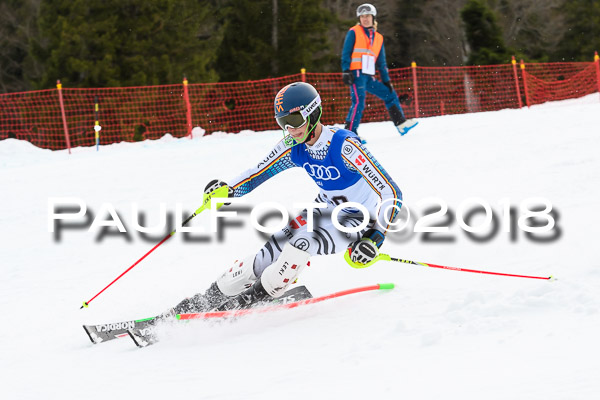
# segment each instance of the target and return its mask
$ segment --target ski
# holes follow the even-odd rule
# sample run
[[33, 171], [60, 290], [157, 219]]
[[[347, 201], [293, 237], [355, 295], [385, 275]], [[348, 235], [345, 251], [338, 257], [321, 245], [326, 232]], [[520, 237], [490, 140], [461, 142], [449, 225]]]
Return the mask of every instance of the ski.
[[[143, 334], [147, 332], [147, 328], [151, 327], [157, 317], [150, 317], [150, 318], [95, 325], [84, 325], [82, 326], [92, 343], [97, 344], [121, 338], [130, 337], [128, 330], [139, 331]], [[272, 302], [277, 304], [282, 303], [289, 303], [312, 298], [310, 291], [304, 286], [299, 286], [287, 291], [281, 298], [275, 299]]]
[[[350, 289], [314, 298], [314, 297], [298, 299], [303, 296], [305, 288], [301, 287], [295, 288], [287, 292], [283, 298], [275, 299], [270, 302], [257, 304], [255, 307], [237, 310], [219, 311], [214, 311], [195, 313], [177, 314], [176, 319], [185, 321], [196, 319], [206, 320], [211, 319], [216, 320], [239, 317], [245, 315], [255, 313], [260, 313], [284, 309], [289, 309], [305, 305], [312, 304], [335, 298], [357, 293], [376, 290], [389, 290], [394, 288], [394, 283], [387, 283], [385, 284], [378, 284]], [[143, 348], [158, 342], [153, 326], [144, 328], [134, 328], [126, 330], [129, 336], [138, 347]], [[295, 300], [289, 301], [291, 299]]]
[[154, 333], [154, 329], [150, 328], [143, 328], [141, 329], [133, 329], [127, 330], [127, 334], [133, 341], [137, 347], [143, 348], [153, 344], [157, 342], [156, 336]]
[[121, 338], [128, 337], [127, 330], [136, 328], [138, 329], [142, 329], [148, 326], [156, 317], [142, 319], [95, 325], [83, 325], [83, 328], [88, 336], [92, 343], [97, 344]]

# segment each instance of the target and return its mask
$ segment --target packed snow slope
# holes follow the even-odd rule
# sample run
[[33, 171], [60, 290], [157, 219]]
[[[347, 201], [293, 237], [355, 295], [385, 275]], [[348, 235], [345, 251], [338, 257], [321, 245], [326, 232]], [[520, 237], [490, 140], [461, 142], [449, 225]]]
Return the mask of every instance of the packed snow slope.
[[[127, 338], [93, 346], [80, 326], [149, 317], [206, 288], [232, 261], [257, 251], [266, 239], [252, 227], [247, 207], [218, 234], [176, 234], [83, 310], [79, 307], [153, 247], [165, 234], [164, 230], [146, 239], [135, 230], [133, 204], [146, 215], [143, 227], [160, 223], [160, 203], [173, 215], [179, 202], [185, 216], [201, 205], [203, 187], [213, 178], [229, 179], [262, 160], [282, 134], [278, 131], [248, 132], [179, 139], [167, 135], [160, 140], [73, 149], [72, 153], [39, 149], [24, 141], [0, 140], [0, 267], [0, 370], [2, 399], [96, 399], [119, 398], [160, 399], [304, 399], [308, 398], [503, 399], [593, 399], [600, 393], [600, 263], [599, 238], [600, 158], [599, 99], [597, 95], [522, 109], [428, 118], [406, 136], [400, 137], [390, 122], [363, 124], [358, 131], [368, 140], [368, 148], [400, 186], [413, 217], [405, 233], [390, 234], [381, 250], [396, 257], [441, 265], [527, 275], [557, 277], [552, 281], [484, 275], [384, 262], [359, 271], [346, 266], [341, 254], [314, 258], [299, 280], [317, 296], [358, 286], [390, 282], [397, 284], [394, 291], [362, 293], [300, 308], [252, 316], [219, 324], [192, 322], [163, 327], [159, 344], [140, 350]], [[313, 201], [318, 189], [302, 169], [282, 172], [246, 197], [248, 208], [273, 200], [295, 213], [294, 203]], [[503, 212], [509, 204], [520, 217], [519, 204], [530, 198], [545, 198], [552, 204], [556, 224], [549, 233], [527, 235], [514, 220], [504, 224]], [[49, 233], [49, 198], [77, 198], [87, 207], [87, 214], [71, 222], [81, 226]], [[471, 209], [462, 202], [475, 196], [489, 205], [499, 226], [475, 234], [480, 240], [467, 236], [457, 217]], [[99, 229], [87, 230], [92, 221], [111, 223], [110, 206], [116, 210], [128, 234], [101, 234]], [[448, 232], [429, 235], [411, 232], [417, 219], [422, 226], [449, 226]], [[209, 212], [198, 215], [189, 226], [210, 229]], [[440, 202], [449, 205], [446, 215], [421, 219], [439, 209]], [[483, 222], [483, 212], [469, 220], [473, 226]]]

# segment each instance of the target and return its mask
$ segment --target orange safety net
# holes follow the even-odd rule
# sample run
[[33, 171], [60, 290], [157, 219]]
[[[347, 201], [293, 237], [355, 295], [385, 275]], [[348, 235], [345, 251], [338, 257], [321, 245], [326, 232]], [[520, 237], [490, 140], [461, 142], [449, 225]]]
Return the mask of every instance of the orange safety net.
[[417, 68], [417, 73], [419, 110], [418, 115], [420, 117], [451, 114], [469, 113], [485, 111], [490, 111], [508, 108], [518, 108], [518, 101], [512, 65], [496, 65], [492, 66], [464, 67], [429, 67]]
[[594, 63], [578, 62], [580, 63], [556, 63], [534, 64], [527, 64], [523, 70], [523, 77], [526, 82], [527, 88], [527, 92], [523, 91], [523, 82], [521, 83], [522, 91], [529, 99], [528, 105], [540, 104], [549, 101], [554, 101], [580, 97], [590, 94], [598, 90], [598, 78], [596, 72], [596, 67]]
[[[278, 129], [273, 116], [273, 98], [283, 86], [296, 81], [305, 81], [315, 86], [323, 101], [323, 123], [328, 124], [344, 124], [351, 102], [349, 88], [343, 84], [339, 73], [308, 73], [256, 81], [221, 83], [197, 83], [140, 87], [77, 89], [66, 88], [17, 93], [0, 94], [0, 139], [15, 138], [29, 141], [39, 147], [51, 149], [66, 149], [68, 132], [70, 146], [94, 146], [95, 104], [98, 103], [98, 122], [101, 127], [100, 144], [160, 138], [168, 133], [175, 137], [183, 137], [191, 133], [191, 127], [199, 126], [208, 134], [219, 132], [236, 133], [245, 130], [261, 131]], [[519, 92], [524, 106], [583, 96], [598, 91], [600, 74], [596, 61], [587, 63], [558, 63], [526, 64], [524, 69], [516, 65], [517, 81], [513, 65], [504, 65], [461, 67], [413, 67], [390, 70], [390, 77], [398, 94], [409, 97], [403, 106], [407, 118], [489, 111], [519, 107]], [[367, 95], [362, 122], [387, 121], [389, 117], [383, 102], [371, 95]], [[66, 130], [62, 119], [59, 89], [62, 93]]]

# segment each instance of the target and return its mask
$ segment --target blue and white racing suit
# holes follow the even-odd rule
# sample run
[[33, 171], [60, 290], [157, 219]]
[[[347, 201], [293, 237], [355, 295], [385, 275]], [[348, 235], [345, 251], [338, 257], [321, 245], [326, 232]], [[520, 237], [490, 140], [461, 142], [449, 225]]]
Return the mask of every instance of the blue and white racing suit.
[[[318, 141], [311, 146], [304, 144], [293, 146], [287, 145], [284, 140], [280, 141], [257, 166], [247, 170], [229, 182], [234, 191], [233, 197], [242, 197], [273, 176], [287, 169], [296, 167], [303, 168], [320, 188], [316, 201], [328, 204], [326, 209], [315, 208], [312, 212], [316, 222], [313, 232], [308, 232], [307, 209], [294, 218], [288, 226], [272, 236], [257, 253], [254, 262], [254, 272], [257, 277], [278, 258], [287, 242], [311, 255], [326, 255], [345, 251], [350, 244], [360, 239], [365, 230], [373, 228], [385, 235], [401, 206], [402, 194], [397, 185], [379, 163], [364, 146], [353, 132], [343, 129], [324, 127]], [[370, 221], [366, 228], [359, 232], [350, 234], [342, 232], [336, 228], [330, 218], [330, 213], [339, 203], [354, 202], [362, 204], [369, 211]], [[338, 222], [345, 227], [357, 227], [363, 220], [363, 214], [355, 208], [350, 207], [342, 209], [337, 218]], [[383, 201], [384, 207], [378, 207]]]

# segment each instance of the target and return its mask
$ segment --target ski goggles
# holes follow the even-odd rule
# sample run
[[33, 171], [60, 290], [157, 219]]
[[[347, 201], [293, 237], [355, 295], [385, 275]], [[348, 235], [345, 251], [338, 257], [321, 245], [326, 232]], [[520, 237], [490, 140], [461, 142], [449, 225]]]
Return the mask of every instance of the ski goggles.
[[307, 123], [308, 119], [312, 112], [316, 110], [321, 104], [321, 99], [318, 94], [307, 106], [302, 108], [298, 107], [291, 109], [289, 114], [280, 117], [276, 117], [276, 120], [279, 126], [285, 131], [289, 128], [299, 128], [303, 126]]
[[376, 14], [376, 10], [375, 12], [374, 7], [369, 4], [364, 4], [360, 6], [359, 6], [357, 10], [357, 17], [359, 17], [363, 15], [371, 15], [375, 16]]
[[276, 118], [278, 124], [282, 129], [287, 131], [290, 128], [299, 128], [303, 126], [307, 123], [307, 119], [299, 112], [295, 112], [284, 116]]

